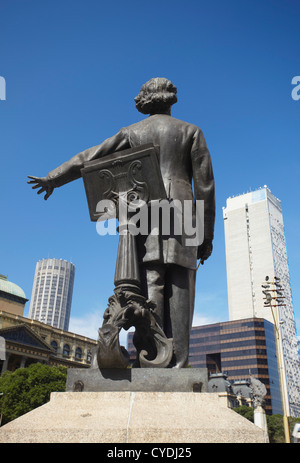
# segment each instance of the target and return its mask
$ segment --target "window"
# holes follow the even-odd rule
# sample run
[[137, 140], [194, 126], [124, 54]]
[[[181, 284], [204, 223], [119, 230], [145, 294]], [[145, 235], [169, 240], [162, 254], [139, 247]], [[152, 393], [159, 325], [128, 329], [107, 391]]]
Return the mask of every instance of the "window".
[[90, 350], [88, 350], [87, 355], [87, 362], [89, 362], [90, 363], [92, 359], [92, 355]]
[[58, 349], [58, 347], [57, 342], [54, 340], [52, 340], [50, 344], [51, 346], [55, 351], [56, 353]]
[[67, 344], [65, 344], [63, 348], [63, 355], [69, 357], [70, 355], [70, 346]]
[[82, 356], [82, 349], [79, 347], [77, 347], [75, 353], [75, 357], [77, 360], [81, 360]]

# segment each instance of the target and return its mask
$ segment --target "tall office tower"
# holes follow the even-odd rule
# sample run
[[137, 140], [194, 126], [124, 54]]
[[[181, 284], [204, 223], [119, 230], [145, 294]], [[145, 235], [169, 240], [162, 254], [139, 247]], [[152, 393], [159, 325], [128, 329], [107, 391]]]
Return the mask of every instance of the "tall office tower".
[[69, 326], [75, 271], [75, 266], [71, 263], [65, 260], [59, 259], [43, 259], [36, 263], [36, 267], [29, 312], [29, 318], [43, 322], [53, 326], [67, 331]]
[[291, 291], [283, 221], [280, 202], [265, 185], [263, 188], [236, 197], [228, 198], [226, 206], [223, 210], [225, 237], [227, 277], [229, 314], [229, 320], [236, 320], [250, 318], [263, 318], [274, 323], [271, 309], [264, 305], [262, 286], [266, 276], [279, 278], [284, 289], [285, 307], [278, 307], [282, 345], [282, 356], [284, 360], [284, 366], [286, 401], [289, 415], [300, 416], [300, 379], [299, 356]]

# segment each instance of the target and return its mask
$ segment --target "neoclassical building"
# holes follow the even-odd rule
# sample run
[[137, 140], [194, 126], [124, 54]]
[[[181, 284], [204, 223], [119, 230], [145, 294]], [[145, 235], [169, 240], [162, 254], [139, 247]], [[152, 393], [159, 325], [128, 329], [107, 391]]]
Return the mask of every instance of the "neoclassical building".
[[35, 362], [40, 362], [55, 366], [62, 365], [67, 367], [84, 368], [91, 366], [93, 350], [97, 344], [95, 340], [73, 333], [58, 329], [44, 323], [6, 312], [0, 310], [0, 340], [2, 341], [0, 345], [0, 374], [7, 370], [13, 371], [20, 367], [26, 367]]
[[12, 282], [8, 280], [7, 276], [0, 274], [0, 310], [1, 310], [17, 315], [23, 315], [26, 302], [28, 301], [23, 290], [19, 286]]
[[0, 275], [0, 374], [7, 370], [12, 371], [18, 368], [28, 366], [34, 362], [39, 362], [46, 363], [50, 365], [62, 365], [67, 367], [86, 368], [91, 365], [93, 350], [97, 346], [97, 341], [78, 334], [72, 333], [39, 321], [24, 317], [23, 315], [25, 305], [28, 300], [25, 295], [24, 291], [17, 285], [9, 281], [6, 276]]

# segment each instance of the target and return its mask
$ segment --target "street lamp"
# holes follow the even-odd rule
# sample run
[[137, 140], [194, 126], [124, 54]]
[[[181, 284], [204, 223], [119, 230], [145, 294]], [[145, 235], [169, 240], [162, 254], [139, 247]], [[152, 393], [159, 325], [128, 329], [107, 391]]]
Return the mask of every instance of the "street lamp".
[[273, 281], [270, 281], [269, 276], [266, 276], [264, 284], [262, 284], [262, 291], [265, 296], [264, 307], [271, 307], [272, 316], [274, 321], [275, 331], [275, 337], [276, 349], [279, 372], [280, 389], [283, 412], [283, 418], [285, 438], [285, 443], [290, 443], [290, 437], [287, 408], [287, 399], [286, 384], [284, 374], [282, 342], [280, 326], [284, 322], [279, 319], [279, 307], [285, 306], [284, 302], [283, 289], [279, 278], [275, 276]]

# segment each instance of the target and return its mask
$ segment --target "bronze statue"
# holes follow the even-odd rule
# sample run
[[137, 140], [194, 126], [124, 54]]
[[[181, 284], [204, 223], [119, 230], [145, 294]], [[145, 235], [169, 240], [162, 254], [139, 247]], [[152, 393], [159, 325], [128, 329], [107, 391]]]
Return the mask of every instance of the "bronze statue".
[[[135, 99], [136, 107], [140, 112], [150, 116], [139, 122], [121, 129], [118, 133], [97, 146], [88, 149], [78, 154], [51, 172], [45, 177], [29, 177], [34, 189], [39, 189], [38, 194], [45, 192], [45, 199], [49, 198], [54, 189], [81, 177], [81, 171], [86, 163], [117, 152], [150, 144], [159, 147], [159, 164], [167, 198], [181, 201], [188, 200], [204, 200], [204, 240], [200, 246], [186, 246], [182, 236], [161, 235], [136, 236], [137, 250], [143, 295], [155, 304], [154, 312], [166, 337], [173, 339], [173, 357], [168, 366], [177, 368], [186, 367], [188, 362], [190, 330], [193, 316], [197, 259], [202, 263], [211, 255], [214, 231], [215, 211], [215, 195], [214, 180], [210, 156], [202, 131], [195, 125], [171, 117], [171, 106], [177, 102], [177, 88], [166, 78], [153, 78], [143, 85], [139, 94]], [[192, 187], [194, 181], [194, 192]]]

